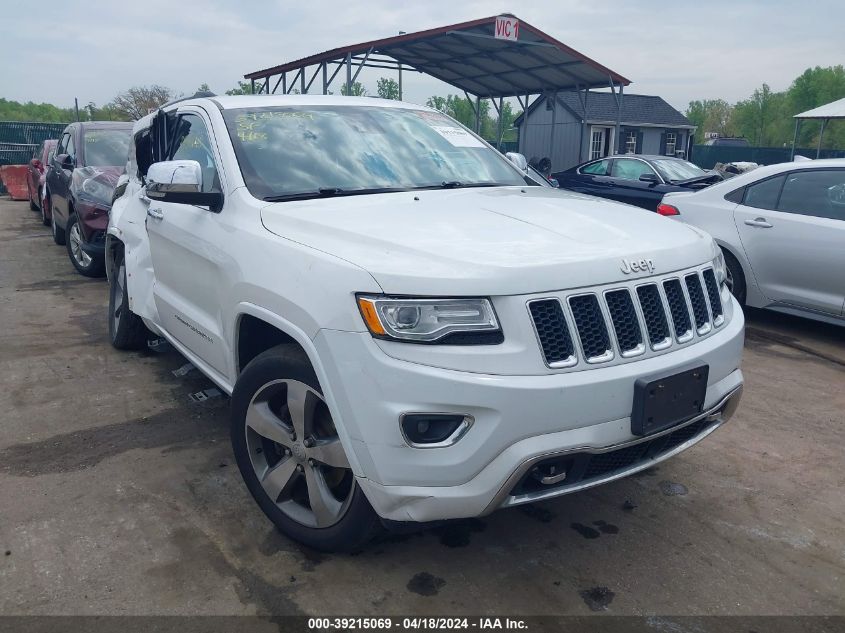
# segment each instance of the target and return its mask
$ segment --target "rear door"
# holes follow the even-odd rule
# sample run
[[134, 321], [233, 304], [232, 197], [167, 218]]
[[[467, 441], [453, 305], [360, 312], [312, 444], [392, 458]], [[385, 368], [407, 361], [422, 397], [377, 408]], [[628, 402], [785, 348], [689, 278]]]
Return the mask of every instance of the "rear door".
[[[662, 184], [662, 180], [656, 172], [646, 161], [632, 158], [614, 158], [611, 170], [612, 188], [607, 196], [613, 199], [654, 211], [662, 198], [665, 188]], [[640, 181], [639, 177], [644, 174], [654, 175], [655, 182]]]
[[766, 179], [748, 186], [741, 202], [735, 209], [734, 216], [737, 229], [761, 292], [771, 300], [811, 310], [840, 316], [845, 300], [845, 192], [845, 169], [810, 169], [798, 170]]

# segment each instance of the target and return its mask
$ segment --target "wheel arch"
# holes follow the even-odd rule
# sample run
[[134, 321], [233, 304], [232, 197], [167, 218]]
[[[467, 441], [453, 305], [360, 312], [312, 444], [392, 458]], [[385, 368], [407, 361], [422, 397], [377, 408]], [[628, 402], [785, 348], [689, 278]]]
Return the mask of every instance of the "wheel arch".
[[[265, 351], [280, 344], [288, 343], [297, 345], [306, 355], [316, 375], [337, 430], [347, 454], [353, 473], [359, 477], [363, 472], [341, 412], [333, 395], [331, 385], [313, 340], [300, 327], [269, 310], [254, 304], [243, 302], [237, 305], [232, 336], [232, 346], [234, 375], [237, 377], [252, 358]], [[249, 336], [251, 332], [246, 328], [255, 328], [251, 333], [260, 332], [268, 333], [274, 331], [262, 344], [254, 345], [248, 342], [244, 344], [244, 357], [241, 353], [243, 334]]]

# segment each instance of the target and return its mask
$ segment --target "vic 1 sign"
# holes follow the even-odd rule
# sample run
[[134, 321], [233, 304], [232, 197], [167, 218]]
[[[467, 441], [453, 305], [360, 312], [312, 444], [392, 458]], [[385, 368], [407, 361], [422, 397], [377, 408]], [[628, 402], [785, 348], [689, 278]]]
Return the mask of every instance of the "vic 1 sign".
[[514, 41], [518, 40], [519, 26], [519, 20], [514, 17], [508, 16], [497, 16], [495, 24], [495, 38], [500, 39], [512, 40]]

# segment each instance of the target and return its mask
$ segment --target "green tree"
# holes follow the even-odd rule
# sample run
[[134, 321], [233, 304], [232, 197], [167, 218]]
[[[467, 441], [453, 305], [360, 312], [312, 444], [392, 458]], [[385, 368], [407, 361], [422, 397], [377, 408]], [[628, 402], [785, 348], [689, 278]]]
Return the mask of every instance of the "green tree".
[[23, 103], [0, 98], [0, 121], [20, 121], [66, 123], [76, 120], [73, 107], [61, 108], [51, 104], [29, 102]]
[[351, 89], [348, 88], [346, 83], [343, 84], [341, 90], [341, 94], [345, 96], [367, 96], [368, 92], [361, 83], [356, 81], [351, 85]]
[[211, 92], [211, 89], [207, 83], [202, 83], [199, 87], [195, 92]]
[[109, 105], [115, 112], [129, 120], [137, 120], [176, 97], [175, 93], [168, 88], [158, 85], [136, 86], [122, 92], [115, 97]]
[[243, 81], [239, 80], [237, 87], [226, 91], [225, 94], [228, 95], [247, 95], [252, 94], [251, 82]]
[[696, 136], [702, 141], [705, 133], [714, 132], [722, 136], [729, 136], [733, 133], [731, 120], [734, 108], [723, 99], [704, 99], [690, 102], [686, 111], [686, 117], [697, 127]]
[[378, 79], [377, 84], [377, 92], [379, 96], [384, 99], [399, 100], [400, 96], [399, 85], [397, 81], [391, 78], [385, 78], [383, 77]]

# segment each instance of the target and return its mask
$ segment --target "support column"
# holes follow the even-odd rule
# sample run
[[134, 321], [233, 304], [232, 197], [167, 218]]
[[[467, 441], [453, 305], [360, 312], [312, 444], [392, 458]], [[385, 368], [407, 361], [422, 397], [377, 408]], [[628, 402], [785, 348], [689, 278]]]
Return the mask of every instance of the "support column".
[[801, 119], [796, 119], [795, 122], [794, 133], [791, 150], [791, 154], [790, 161], [794, 161], [795, 153], [797, 138], [800, 128]]
[[305, 75], [305, 67], [300, 68], [300, 94], [306, 94]]
[[402, 63], [400, 62], [398, 66], [398, 80], [399, 100], [402, 101], [403, 99], [403, 92], [402, 69]]
[[624, 92], [623, 94], [624, 87], [620, 83], [617, 105], [617, 117], [615, 129], [616, 145], [616, 154], [623, 154], [623, 146], [621, 136], [621, 115], [623, 106]]
[[823, 119], [822, 121], [817, 150], [816, 159], [820, 158], [820, 152], [824, 133], [827, 123], [829, 119]]
[[346, 60], [347, 73], [346, 86], [346, 91], [347, 95], [350, 95], [352, 90], [352, 72], [351, 57], [351, 53], [347, 53]]
[[251, 79], [251, 94], [255, 94], [255, 79]]
[[327, 62], [324, 62], [321, 64], [322, 68], [322, 94], [326, 96], [328, 89], [327, 65]]
[[476, 97], [475, 118], [475, 132], [480, 135], [481, 128], [480, 107], [480, 97], [478, 96]]

